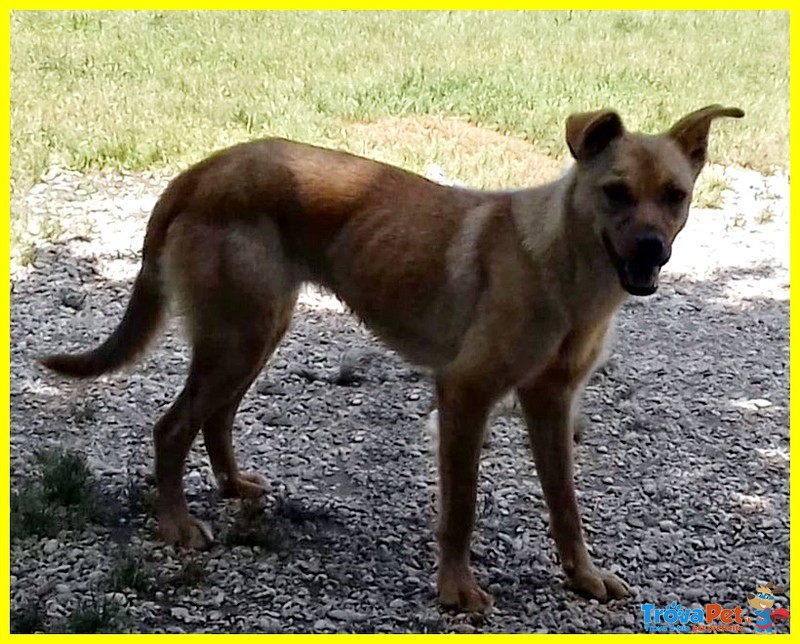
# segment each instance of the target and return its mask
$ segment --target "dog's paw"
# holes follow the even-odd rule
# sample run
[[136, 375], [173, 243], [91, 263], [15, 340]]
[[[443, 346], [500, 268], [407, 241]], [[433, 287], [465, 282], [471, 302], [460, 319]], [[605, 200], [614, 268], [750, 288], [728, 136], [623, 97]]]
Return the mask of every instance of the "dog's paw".
[[568, 587], [580, 594], [604, 602], [613, 599], [620, 599], [628, 596], [630, 592], [626, 583], [617, 576], [599, 569], [594, 566], [590, 566], [575, 572], [569, 579], [567, 583]]
[[481, 589], [471, 574], [450, 577], [439, 581], [439, 601], [442, 606], [462, 612], [483, 614], [489, 610], [493, 603], [492, 596]]
[[260, 474], [253, 472], [249, 473], [240, 473], [236, 479], [227, 479], [221, 486], [221, 495], [225, 498], [256, 499], [260, 498], [266, 491], [266, 481]]
[[201, 550], [208, 549], [213, 543], [213, 535], [208, 525], [193, 517], [189, 516], [180, 520], [164, 517], [159, 518], [159, 531], [161, 539], [168, 544], [188, 549]]

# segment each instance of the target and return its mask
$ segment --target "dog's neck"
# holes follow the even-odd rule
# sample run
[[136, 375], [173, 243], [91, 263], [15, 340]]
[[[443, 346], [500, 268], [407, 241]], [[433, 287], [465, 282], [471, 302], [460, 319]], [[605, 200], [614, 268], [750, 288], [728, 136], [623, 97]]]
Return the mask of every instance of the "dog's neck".
[[553, 287], [563, 289], [576, 313], [594, 309], [601, 315], [613, 312], [625, 301], [626, 295], [601, 239], [593, 228], [590, 217], [581, 212], [574, 199], [576, 169], [574, 165], [553, 182], [540, 186], [515, 192], [512, 196], [512, 214], [522, 245], [535, 265], [561, 265], [562, 271], [553, 277]]

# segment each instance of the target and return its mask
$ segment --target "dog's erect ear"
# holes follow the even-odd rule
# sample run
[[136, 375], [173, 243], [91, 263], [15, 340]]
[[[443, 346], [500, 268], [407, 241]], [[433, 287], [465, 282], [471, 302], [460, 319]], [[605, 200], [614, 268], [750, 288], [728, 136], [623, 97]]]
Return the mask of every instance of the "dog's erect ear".
[[608, 109], [570, 115], [566, 122], [566, 140], [572, 156], [578, 161], [586, 161], [603, 151], [611, 142], [621, 136], [625, 131], [620, 117], [615, 111]]
[[740, 108], [728, 107], [714, 104], [691, 113], [674, 124], [667, 133], [668, 137], [672, 138], [680, 147], [689, 160], [697, 175], [705, 163], [708, 143], [708, 135], [711, 123], [716, 118], [725, 117], [740, 118], [744, 116], [744, 112]]

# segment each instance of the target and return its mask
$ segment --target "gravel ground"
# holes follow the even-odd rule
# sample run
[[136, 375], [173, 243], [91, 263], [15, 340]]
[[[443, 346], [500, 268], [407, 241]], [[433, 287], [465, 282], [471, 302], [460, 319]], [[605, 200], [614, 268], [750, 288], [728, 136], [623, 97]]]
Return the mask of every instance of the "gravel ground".
[[[139, 501], [151, 488], [151, 425], [180, 389], [189, 357], [176, 323], [136, 369], [85, 384], [64, 383], [33, 364], [33, 357], [44, 350], [89, 348], [117, 324], [128, 296], [148, 212], [166, 179], [155, 175], [81, 175], [53, 170], [27, 196], [29, 210], [58, 216], [68, 229], [58, 243], [42, 245], [32, 267], [12, 266], [11, 356], [12, 486], [35, 474], [34, 451], [52, 445], [85, 453], [110, 516], [54, 538], [14, 540], [11, 551], [12, 610], [39, 600], [47, 612], [47, 630], [58, 630], [71, 610], [102, 589], [118, 549], [126, 545], [159, 580], [156, 590], [109, 593], [107, 600], [121, 606], [120, 630], [183, 632], [395, 632], [642, 632], [641, 603], [742, 606], [758, 580], [787, 585], [789, 565], [788, 474], [788, 177], [725, 169], [732, 187], [721, 210], [696, 210], [677, 244], [656, 296], [631, 300], [620, 313], [618, 339], [611, 360], [587, 388], [585, 411], [591, 422], [577, 453], [579, 493], [588, 540], [598, 564], [619, 571], [634, 589], [633, 598], [602, 605], [567, 592], [550, 537], [544, 503], [519, 419], [509, 415], [495, 417], [482, 466], [473, 560], [480, 580], [495, 596], [495, 610], [482, 622], [439, 611], [434, 597], [436, 468], [426, 420], [432, 407], [431, 386], [424, 376], [382, 347], [331, 298], [310, 290], [304, 294], [292, 330], [241, 406], [234, 435], [241, 465], [263, 473], [270, 485], [263, 509], [218, 500], [202, 445], [192, 451], [186, 483], [193, 512], [211, 522], [219, 540], [209, 552], [191, 554], [163, 546], [155, 539], [155, 522]], [[225, 543], [245, 510], [268, 521], [272, 540], [258, 548]]]

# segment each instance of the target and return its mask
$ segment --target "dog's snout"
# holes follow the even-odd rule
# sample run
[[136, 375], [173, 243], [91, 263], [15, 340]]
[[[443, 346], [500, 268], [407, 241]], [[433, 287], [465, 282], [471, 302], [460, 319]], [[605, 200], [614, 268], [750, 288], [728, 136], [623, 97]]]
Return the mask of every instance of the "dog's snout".
[[666, 263], [670, 255], [668, 246], [662, 236], [655, 233], [647, 233], [637, 237], [635, 241], [635, 253], [636, 261], [642, 263], [656, 266], [660, 266]]

